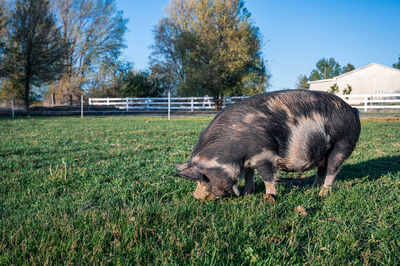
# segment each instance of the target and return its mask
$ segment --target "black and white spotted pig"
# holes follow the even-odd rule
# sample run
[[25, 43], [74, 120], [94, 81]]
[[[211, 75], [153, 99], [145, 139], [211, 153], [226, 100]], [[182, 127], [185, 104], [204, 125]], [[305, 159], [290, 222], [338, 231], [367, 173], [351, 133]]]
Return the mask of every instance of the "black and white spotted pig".
[[344, 161], [349, 157], [356, 145], [360, 134], [360, 126], [359, 113], [337, 96], [323, 92], [296, 90], [287, 90], [268, 93], [255, 96], [232, 105], [220, 112], [202, 133], [199, 140], [188, 161], [182, 164], [177, 164], [176, 167], [180, 172], [175, 175], [187, 178], [197, 182], [197, 187], [193, 195], [198, 199], [213, 200], [227, 196], [233, 191], [236, 195], [240, 194], [237, 187], [240, 175], [245, 177], [245, 194], [252, 193], [256, 190], [253, 179], [254, 169], [258, 171], [264, 181], [266, 189], [265, 199], [274, 203], [276, 195], [275, 178], [277, 170], [302, 172], [318, 167], [314, 185], [323, 185], [320, 195], [324, 197], [330, 192], [332, 184]]

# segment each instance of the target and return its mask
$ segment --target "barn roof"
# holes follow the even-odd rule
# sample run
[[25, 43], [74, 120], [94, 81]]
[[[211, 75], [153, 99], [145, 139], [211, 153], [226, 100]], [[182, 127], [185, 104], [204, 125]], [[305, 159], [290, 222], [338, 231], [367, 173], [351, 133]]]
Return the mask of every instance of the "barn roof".
[[371, 63], [367, 65], [354, 70], [350, 71], [338, 76], [328, 79], [318, 80], [314, 81], [310, 81], [308, 82], [309, 84], [313, 83], [313, 84], [317, 83], [321, 83], [325, 82], [334, 81], [342, 77], [353, 74], [353, 73], [361, 71], [367, 68], [369, 68], [373, 66], [377, 66], [392, 70], [397, 71], [400, 73], [400, 69], [395, 68], [379, 64], [375, 63]]

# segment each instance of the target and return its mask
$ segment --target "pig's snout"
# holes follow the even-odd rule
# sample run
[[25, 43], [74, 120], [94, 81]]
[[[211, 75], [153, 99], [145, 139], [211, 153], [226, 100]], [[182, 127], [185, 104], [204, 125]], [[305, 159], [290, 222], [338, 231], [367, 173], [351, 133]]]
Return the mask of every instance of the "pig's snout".
[[[216, 196], [212, 193], [209, 191], [210, 187], [201, 182], [197, 182], [197, 185], [193, 195], [196, 199], [209, 201], [213, 201], [218, 199], [224, 196]], [[240, 193], [236, 185], [233, 185], [232, 188], [236, 196], [240, 196]]]
[[193, 195], [196, 199], [209, 201], [213, 201], [217, 199], [212, 193], [207, 190], [207, 186], [202, 184], [201, 182], [197, 182], [197, 186], [193, 194]]

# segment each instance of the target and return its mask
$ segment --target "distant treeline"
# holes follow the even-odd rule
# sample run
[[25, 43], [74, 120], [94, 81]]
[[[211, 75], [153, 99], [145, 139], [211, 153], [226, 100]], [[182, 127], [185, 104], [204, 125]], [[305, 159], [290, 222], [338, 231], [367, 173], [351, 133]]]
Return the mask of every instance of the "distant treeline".
[[217, 107], [223, 96], [244, 94], [251, 95], [265, 91], [268, 84], [269, 74], [261, 50], [262, 44], [260, 31], [250, 19], [251, 15], [241, 0], [214, 0], [210, 1], [182, 0], [171, 0], [167, 9], [167, 13], [153, 29], [154, 39], [148, 70], [144, 71], [135, 71], [132, 63], [121, 60], [121, 52], [126, 46], [124, 39], [127, 29], [127, 20], [117, 8], [114, 0], [84, 0], [80, 1], [68, 0], [0, 0], [0, 98], [9, 98], [13, 96], [24, 103], [26, 109], [34, 101], [50, 99], [50, 95], [55, 94], [63, 102], [68, 102], [72, 95], [77, 97], [81, 94], [99, 97], [137, 97], [162, 95], [169, 91], [176, 95], [187, 96], [209, 95], [214, 97]]
[[[72, 97], [78, 99], [80, 95], [100, 97], [140, 97], [164, 95], [168, 92], [181, 96], [212, 96], [218, 109], [223, 97], [233, 95], [252, 95], [264, 92], [269, 84], [270, 74], [261, 50], [263, 45], [261, 33], [251, 17], [242, 0], [171, 0], [166, 10], [166, 15], [153, 28], [154, 41], [147, 71], [135, 71], [133, 62], [128, 62], [121, 59], [122, 50], [127, 46], [124, 40], [128, 21], [116, 7], [115, 0], [0, 0], [0, 98], [9, 100], [12, 96], [28, 109], [30, 104], [35, 101], [49, 101], [54, 94], [60, 103], [70, 103]], [[351, 63], [342, 68], [333, 58], [319, 60], [309, 76], [301, 75], [295, 87], [302, 89], [308, 89], [308, 81], [329, 78], [354, 69]], [[400, 68], [400, 60], [392, 66]]]

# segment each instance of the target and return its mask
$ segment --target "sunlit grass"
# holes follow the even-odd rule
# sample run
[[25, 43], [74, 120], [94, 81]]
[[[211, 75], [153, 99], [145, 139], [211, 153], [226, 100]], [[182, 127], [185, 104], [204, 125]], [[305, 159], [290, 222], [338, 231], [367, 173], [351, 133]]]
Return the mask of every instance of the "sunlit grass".
[[[125, 263], [138, 264], [161, 263], [184, 264], [188, 263], [201, 264], [342, 264], [346, 263], [398, 264], [400, 260], [400, 121], [363, 121], [361, 138], [357, 149], [346, 163], [337, 180], [333, 194], [327, 199], [318, 198], [318, 190], [310, 187], [313, 172], [298, 174], [280, 174], [277, 203], [272, 205], [262, 200], [263, 184], [257, 176], [257, 193], [247, 197], [230, 198], [208, 203], [195, 200], [191, 195], [194, 189], [194, 182], [173, 177], [175, 163], [187, 160], [201, 132], [209, 124], [210, 118], [174, 119], [170, 121], [160, 118], [35, 118], [31, 119], [0, 119], [0, 264], [87, 263]], [[308, 214], [305, 218], [293, 211], [296, 206], [303, 206]]]

